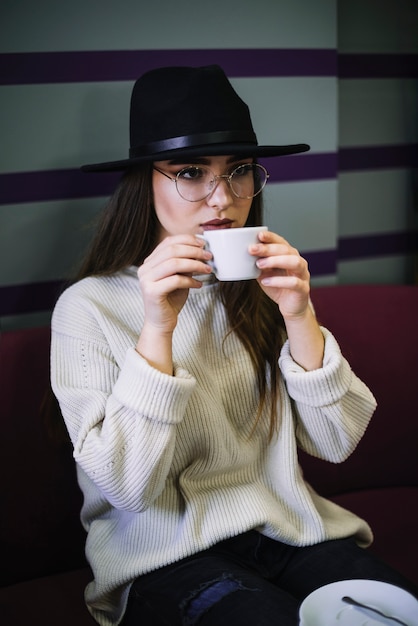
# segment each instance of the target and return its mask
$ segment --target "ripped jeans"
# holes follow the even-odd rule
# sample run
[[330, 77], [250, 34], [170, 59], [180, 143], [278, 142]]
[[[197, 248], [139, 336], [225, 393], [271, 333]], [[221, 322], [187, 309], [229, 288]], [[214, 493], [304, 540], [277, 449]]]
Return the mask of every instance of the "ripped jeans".
[[132, 586], [125, 615], [121, 626], [232, 626], [297, 626], [300, 602], [314, 589], [334, 581], [353, 578], [375, 579], [398, 585], [416, 594], [411, 584], [399, 574], [378, 560], [368, 551], [358, 547], [353, 539], [336, 540], [301, 548], [286, 545], [263, 536], [254, 530], [222, 542], [206, 550], [138, 578]]

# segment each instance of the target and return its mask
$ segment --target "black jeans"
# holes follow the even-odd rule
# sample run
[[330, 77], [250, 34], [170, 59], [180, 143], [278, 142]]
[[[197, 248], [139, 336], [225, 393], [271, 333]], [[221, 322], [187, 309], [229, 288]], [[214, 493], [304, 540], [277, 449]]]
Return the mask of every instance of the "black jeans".
[[133, 584], [122, 626], [232, 626], [296, 626], [298, 622], [298, 612], [301, 601], [311, 592], [320, 586], [340, 580], [357, 578], [379, 580], [400, 586], [415, 594], [413, 586], [399, 574], [377, 559], [368, 551], [358, 547], [353, 539], [329, 541], [308, 547], [296, 548], [267, 538], [253, 530], [242, 535], [222, 542], [209, 549], [140, 577]]

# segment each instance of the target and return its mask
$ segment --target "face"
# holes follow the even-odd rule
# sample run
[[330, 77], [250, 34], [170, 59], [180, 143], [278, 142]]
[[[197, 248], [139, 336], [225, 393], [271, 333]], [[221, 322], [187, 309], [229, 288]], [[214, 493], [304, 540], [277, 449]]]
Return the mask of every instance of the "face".
[[239, 165], [252, 162], [251, 158], [239, 159], [233, 156], [218, 156], [214, 157], [201, 157], [187, 161], [157, 161], [153, 165], [165, 174], [153, 169], [153, 187], [155, 211], [160, 224], [159, 241], [163, 240], [166, 236], [178, 234], [201, 234], [208, 229], [245, 227], [253, 199], [243, 199], [236, 197], [225, 179], [220, 179], [214, 190], [205, 199], [195, 202], [191, 202], [182, 198], [177, 191], [175, 183], [170, 178], [174, 179], [178, 172], [189, 165], [203, 165], [211, 169], [215, 175], [223, 175], [228, 174]]

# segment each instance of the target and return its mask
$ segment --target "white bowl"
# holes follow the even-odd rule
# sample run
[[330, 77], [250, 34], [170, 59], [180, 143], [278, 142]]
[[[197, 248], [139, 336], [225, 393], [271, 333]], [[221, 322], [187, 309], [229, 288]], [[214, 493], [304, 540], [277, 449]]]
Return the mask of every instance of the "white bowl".
[[397, 618], [403, 621], [409, 626], [418, 626], [418, 601], [413, 595], [394, 585], [372, 580], [363, 580], [359, 579], [335, 582], [319, 588], [306, 597], [299, 610], [300, 626], [396, 626], [396, 622], [369, 616], [352, 606], [342, 601], [342, 596], [349, 596], [353, 599], [373, 607], [386, 614]]

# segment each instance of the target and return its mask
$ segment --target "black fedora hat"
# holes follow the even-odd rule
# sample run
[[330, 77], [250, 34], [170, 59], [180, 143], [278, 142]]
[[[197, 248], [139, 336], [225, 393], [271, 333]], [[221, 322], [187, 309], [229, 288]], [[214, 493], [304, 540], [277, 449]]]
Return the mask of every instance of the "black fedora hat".
[[132, 91], [130, 110], [130, 143], [129, 158], [121, 160], [81, 166], [83, 171], [99, 171], [122, 170], [143, 162], [202, 156], [234, 155], [260, 157], [277, 156], [303, 152], [309, 150], [309, 146], [304, 144], [259, 146], [254, 132], [248, 107], [236, 93], [224, 72], [217, 64], [203, 67], [165, 67], [149, 71], [137, 80]]

